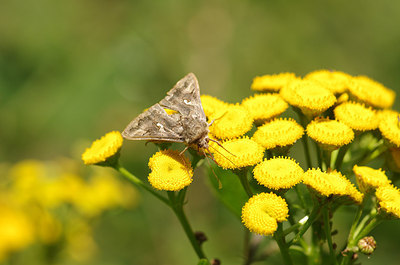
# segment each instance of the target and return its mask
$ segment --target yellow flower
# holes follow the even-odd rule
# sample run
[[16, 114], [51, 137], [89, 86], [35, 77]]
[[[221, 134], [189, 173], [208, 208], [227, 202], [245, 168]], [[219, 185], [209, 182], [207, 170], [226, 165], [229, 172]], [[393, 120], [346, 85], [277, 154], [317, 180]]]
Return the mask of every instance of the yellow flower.
[[66, 233], [66, 245], [65, 249], [69, 256], [80, 263], [85, 263], [89, 260], [95, 255], [97, 251], [97, 247], [96, 243], [93, 238], [91, 226], [84, 219], [75, 219], [70, 221], [67, 225], [65, 235]]
[[82, 155], [82, 159], [86, 165], [94, 164], [101, 165], [114, 165], [117, 161], [119, 155], [119, 151], [123, 143], [123, 139], [119, 131], [113, 131], [106, 134], [106, 135], [92, 143], [91, 147], [86, 149]]
[[379, 129], [386, 140], [387, 139], [390, 143], [392, 145], [398, 147], [400, 147], [400, 114], [396, 112], [385, 112], [386, 114], [385, 116], [381, 115], [379, 116], [381, 117], [379, 125]]
[[350, 127], [355, 130], [360, 131], [374, 130], [378, 127], [379, 121], [376, 111], [369, 107], [366, 107], [362, 104], [354, 102], [346, 102], [334, 108], [334, 113], [336, 118]]
[[366, 166], [360, 166], [354, 165], [353, 170], [355, 174], [358, 185], [360, 189], [363, 193], [367, 193], [371, 191], [376, 189], [376, 188], [390, 185], [391, 181], [386, 176], [385, 172], [380, 169], [377, 170]]
[[265, 160], [260, 163], [254, 168], [253, 173], [254, 177], [260, 185], [263, 185], [268, 188], [277, 190], [280, 189], [288, 189], [298, 183], [302, 180], [302, 176], [304, 172], [297, 162], [290, 158], [278, 157], [273, 159]]
[[400, 192], [398, 188], [393, 186], [394, 185], [387, 185], [389, 186], [385, 186], [377, 188], [376, 192], [376, 196], [379, 201], [380, 209], [381, 210], [382, 210], [386, 213], [396, 218], [400, 218]]
[[209, 120], [214, 120], [213, 124], [209, 128], [212, 135], [219, 139], [230, 139], [239, 137], [243, 135], [247, 132], [252, 128], [253, 120], [249, 112], [243, 107], [239, 105], [230, 105], [225, 107], [225, 108], [215, 112], [214, 114], [209, 117]]
[[247, 228], [252, 232], [262, 235], [272, 235], [276, 231], [277, 227], [277, 222], [281, 222], [285, 221], [288, 216], [288, 207], [286, 201], [282, 198], [271, 192], [272, 193], [261, 193], [254, 196], [249, 199], [242, 209], [242, 221]]
[[293, 145], [296, 141], [302, 137], [304, 130], [294, 119], [284, 119], [275, 119], [259, 127], [252, 137], [252, 139], [267, 149], [272, 149], [278, 147], [288, 146]]
[[26, 247], [33, 242], [34, 238], [34, 228], [28, 217], [23, 212], [5, 205], [1, 202], [0, 207], [0, 261], [4, 260], [10, 252], [16, 251], [22, 249]]
[[310, 169], [304, 173], [303, 178], [303, 182], [308, 186], [318, 193], [323, 196], [328, 197], [332, 195], [340, 197], [348, 197], [358, 204], [362, 202], [363, 198], [363, 194], [359, 192], [349, 180], [339, 172], [335, 171], [327, 172], [323, 172], [319, 169]]
[[[218, 165], [225, 169], [232, 169], [241, 168], [254, 165], [262, 161], [264, 154], [265, 149], [257, 143], [246, 136], [242, 138], [229, 140], [223, 142], [222, 145], [226, 150], [215, 144], [212, 145], [215, 150], [211, 149], [213, 153], [214, 158]], [[227, 149], [230, 153], [226, 152]]]
[[149, 182], [155, 189], [169, 191], [178, 191], [191, 184], [193, 175], [193, 170], [190, 163], [189, 159], [182, 155], [178, 151], [169, 149], [167, 150], [163, 150], [158, 152], [151, 157], [148, 164], [151, 171], [148, 177]]
[[248, 98], [247, 98], [242, 101], [242, 105], [248, 110], [257, 124], [260, 124], [283, 113], [288, 107], [288, 104], [283, 100], [279, 94], [257, 94], [253, 96]]
[[333, 106], [336, 101], [336, 98], [332, 92], [326, 88], [321, 84], [315, 81], [307, 80], [300, 80], [300, 79], [291, 82], [286, 86], [281, 89], [280, 93], [284, 100], [290, 104], [301, 109], [304, 114], [308, 116], [316, 116], [320, 114], [326, 110], [330, 107]]
[[335, 94], [340, 94], [346, 91], [348, 86], [348, 84], [349, 80], [350, 82], [351, 76], [347, 74], [340, 71], [321, 70], [315, 71], [314, 71], [308, 74], [303, 78], [306, 79], [317, 81], [324, 85], [327, 88]]
[[349, 92], [359, 101], [377, 108], [389, 108], [393, 105], [395, 97], [395, 92], [392, 90], [387, 88], [380, 83], [365, 76], [356, 76], [358, 77], [353, 77], [349, 83]]
[[296, 79], [296, 77], [294, 73], [281, 73], [279, 74], [267, 75], [259, 76], [255, 77], [251, 86], [251, 89], [257, 91], [264, 91], [262, 92], [268, 91], [275, 92], [279, 91], [282, 87], [287, 85], [287, 83], [294, 79]]
[[201, 102], [206, 116], [209, 117], [215, 113], [216, 112], [225, 109], [229, 104], [218, 99], [209, 95], [201, 95]]
[[307, 132], [308, 136], [321, 145], [325, 149], [330, 150], [334, 150], [342, 146], [350, 143], [354, 138], [354, 132], [350, 127], [343, 123], [339, 121], [326, 119], [322, 118], [317, 118], [308, 124], [307, 128]]

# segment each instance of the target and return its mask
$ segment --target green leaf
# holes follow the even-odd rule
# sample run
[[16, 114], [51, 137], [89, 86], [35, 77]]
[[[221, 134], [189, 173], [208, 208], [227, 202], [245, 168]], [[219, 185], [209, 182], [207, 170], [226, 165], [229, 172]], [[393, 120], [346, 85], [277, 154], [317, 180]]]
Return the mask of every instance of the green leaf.
[[231, 211], [240, 219], [241, 217], [241, 210], [244, 205], [248, 200], [248, 197], [241, 184], [238, 176], [229, 170], [224, 170], [216, 165], [212, 165], [215, 175], [211, 169], [209, 169], [209, 174], [208, 174], [210, 182], [217, 197], [224, 203], [227, 208]]
[[201, 259], [200, 261], [199, 259], [198, 265], [211, 265], [209, 261], [206, 259]]

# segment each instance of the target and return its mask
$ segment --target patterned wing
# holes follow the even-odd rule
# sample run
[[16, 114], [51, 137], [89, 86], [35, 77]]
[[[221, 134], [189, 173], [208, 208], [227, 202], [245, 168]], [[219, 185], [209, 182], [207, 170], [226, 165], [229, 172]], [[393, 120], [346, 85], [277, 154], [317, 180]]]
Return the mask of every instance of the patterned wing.
[[206, 117], [201, 103], [200, 96], [200, 91], [198, 81], [196, 77], [193, 73], [188, 73], [185, 77], [178, 81], [176, 85], [169, 91], [164, 99], [158, 103], [163, 107], [174, 110], [178, 112], [183, 116], [187, 116], [191, 115], [194, 118], [206, 121]]
[[180, 114], [168, 115], [164, 110], [159, 104], [155, 104], [147, 110], [131, 121], [122, 133], [123, 137], [130, 140], [145, 140], [154, 141], [177, 142], [185, 142], [182, 136], [183, 128], [180, 122]]

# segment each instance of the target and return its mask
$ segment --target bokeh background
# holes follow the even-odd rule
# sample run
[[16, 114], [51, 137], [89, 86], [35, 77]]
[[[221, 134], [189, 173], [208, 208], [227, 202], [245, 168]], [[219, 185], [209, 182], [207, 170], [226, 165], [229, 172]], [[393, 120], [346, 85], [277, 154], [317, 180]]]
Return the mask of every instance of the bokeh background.
[[[60, 163], [66, 159], [75, 166], [74, 170], [87, 179], [88, 174], [81, 164], [80, 155], [91, 141], [112, 130], [122, 130], [128, 122], [144, 109], [160, 100], [175, 83], [188, 72], [194, 72], [199, 80], [202, 93], [212, 95], [229, 102], [238, 102], [252, 93], [249, 89], [253, 76], [285, 72], [293, 72], [301, 76], [318, 69], [336, 69], [355, 75], [367, 75], [399, 93], [400, 75], [400, 2], [391, 0], [281, 1], [241, 0], [190, 1], [178, 0], [140, 1], [118, 0], [78, 0], [62, 1], [42, 0], [6, 1], [0, 2], [0, 148], [1, 178], [6, 178], [17, 164], [32, 158], [39, 163]], [[196, 257], [175, 218], [167, 208], [148, 195], [136, 191], [131, 208], [112, 207], [90, 219], [92, 235], [97, 249], [89, 258], [75, 259], [65, 254], [49, 260], [35, 253], [39, 250], [34, 248], [14, 257], [13, 264], [194, 264]], [[188, 214], [195, 229], [206, 231], [209, 239], [204, 248], [210, 257], [218, 257], [226, 264], [241, 264], [243, 229], [239, 221], [220, 204], [209, 190], [203, 170], [199, 169], [195, 180], [189, 191]], [[394, 221], [375, 229], [378, 248], [372, 259], [363, 258], [364, 264], [396, 264], [400, 258], [399, 247], [400, 226]], [[147, 161], [156, 148], [141, 142], [125, 142], [121, 159], [123, 164], [138, 176], [145, 178], [148, 172]], [[348, 225], [352, 215], [345, 212], [338, 219], [339, 224]], [[279, 257], [270, 261], [279, 265]], [[393, 108], [399, 109], [398, 99]]]

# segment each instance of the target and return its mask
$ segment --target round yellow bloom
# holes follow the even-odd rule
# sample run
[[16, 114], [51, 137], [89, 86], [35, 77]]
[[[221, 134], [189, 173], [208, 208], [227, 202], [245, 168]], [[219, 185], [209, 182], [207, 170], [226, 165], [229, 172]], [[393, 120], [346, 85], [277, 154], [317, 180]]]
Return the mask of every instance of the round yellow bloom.
[[92, 164], [96, 164], [100, 165], [106, 162], [116, 162], [113, 160], [118, 158], [119, 152], [123, 142], [123, 139], [121, 133], [117, 131], [113, 131], [108, 133], [104, 136], [97, 140], [92, 143], [91, 147], [86, 149], [82, 155], [82, 159], [85, 164], [88, 165]]
[[212, 135], [219, 139], [230, 139], [239, 137], [243, 135], [251, 129], [253, 124], [253, 120], [250, 114], [247, 109], [239, 105], [230, 105], [218, 111], [209, 117], [209, 120], [214, 120], [213, 124], [209, 128]]
[[224, 102], [216, 98], [209, 95], [201, 95], [201, 102], [206, 116], [209, 117], [212, 115], [216, 112], [225, 109], [229, 104]]
[[178, 191], [191, 184], [193, 175], [193, 170], [190, 163], [189, 159], [182, 155], [181, 156], [179, 151], [167, 149], [169, 150], [163, 150], [158, 152], [151, 157], [148, 164], [151, 172], [148, 177], [149, 182], [155, 189], [169, 191]]
[[277, 227], [277, 222], [281, 222], [285, 221], [288, 216], [289, 209], [285, 200], [277, 195], [271, 192], [272, 193], [261, 193], [254, 196], [249, 199], [242, 209], [242, 221], [247, 228], [252, 232], [262, 235], [272, 235], [276, 231]]
[[348, 86], [348, 84], [351, 78], [351, 76], [347, 74], [340, 71], [321, 70], [315, 71], [314, 71], [308, 74], [303, 78], [306, 79], [317, 81], [324, 85], [323, 86], [327, 88], [335, 94], [340, 94], [346, 91]]
[[308, 124], [307, 129], [307, 135], [315, 141], [322, 145], [323, 149], [334, 150], [344, 145], [349, 144], [354, 138], [354, 132], [350, 127], [340, 121], [318, 118]]
[[296, 163], [293, 159], [281, 157], [277, 157], [272, 159], [266, 160], [260, 163], [254, 168], [253, 173], [254, 177], [258, 182], [259, 184], [271, 189], [286, 189], [290, 188], [298, 183], [302, 180], [302, 176], [304, 172], [297, 162]]
[[390, 185], [391, 181], [386, 176], [385, 172], [380, 169], [377, 170], [366, 166], [360, 166], [354, 165], [353, 170], [355, 174], [358, 185], [360, 189], [363, 193], [367, 193], [371, 191], [376, 189], [376, 188]]
[[257, 94], [253, 96], [248, 98], [247, 98], [242, 101], [242, 105], [249, 111], [256, 123], [260, 124], [283, 113], [288, 107], [288, 104], [283, 100], [279, 94]]
[[296, 79], [296, 77], [294, 73], [281, 73], [279, 74], [278, 74], [258, 76], [254, 78], [251, 87], [251, 89], [257, 91], [264, 91], [262, 92], [268, 91], [275, 92], [279, 91], [282, 87], [287, 85], [291, 80]]
[[400, 192], [398, 188], [393, 186], [394, 185], [390, 185], [386, 186], [377, 188], [376, 193], [375, 193], [378, 200], [379, 200], [379, 204], [382, 210], [388, 214], [394, 216], [392, 217], [400, 218]]
[[314, 190], [321, 195], [327, 197], [333, 195], [341, 197], [348, 197], [358, 204], [362, 202], [363, 198], [363, 194], [359, 192], [349, 180], [339, 172], [335, 171], [327, 172], [323, 172], [319, 169], [310, 169], [304, 173], [303, 178], [303, 182], [308, 186]]
[[272, 149], [278, 147], [288, 146], [293, 145], [296, 141], [302, 137], [304, 130], [294, 119], [284, 119], [275, 119], [259, 127], [252, 137], [252, 139], [267, 149]]
[[385, 112], [386, 114], [385, 116], [381, 115], [379, 116], [381, 117], [379, 125], [379, 129], [382, 134], [390, 143], [391, 144], [397, 147], [400, 147], [400, 117], [399, 113], [395, 112]]
[[333, 106], [336, 101], [336, 98], [332, 92], [321, 84], [315, 81], [307, 80], [302, 80], [298, 79], [291, 82], [286, 86], [281, 89], [280, 93], [284, 100], [290, 104], [301, 109], [303, 113], [309, 116], [315, 116], [320, 114], [326, 110], [330, 107]]
[[353, 129], [359, 131], [375, 130], [378, 127], [379, 121], [376, 111], [369, 107], [365, 107], [363, 104], [354, 102], [346, 102], [341, 104], [334, 109], [335, 118], [344, 123]]
[[358, 100], [365, 103], [365, 104], [370, 105], [377, 108], [389, 108], [393, 105], [395, 98], [395, 92], [392, 90], [387, 88], [380, 83], [365, 76], [358, 76], [352, 78], [349, 83], [349, 92]]
[[[265, 149], [257, 143], [246, 136], [242, 138], [229, 140], [223, 142], [222, 145], [226, 150], [219, 146], [215, 144], [211, 145], [214, 147], [211, 150], [213, 153], [216, 163], [220, 166], [225, 169], [232, 169], [241, 168], [254, 165], [263, 160], [264, 154]], [[226, 152], [227, 149], [230, 153]]]

